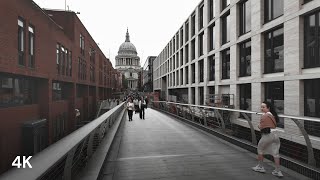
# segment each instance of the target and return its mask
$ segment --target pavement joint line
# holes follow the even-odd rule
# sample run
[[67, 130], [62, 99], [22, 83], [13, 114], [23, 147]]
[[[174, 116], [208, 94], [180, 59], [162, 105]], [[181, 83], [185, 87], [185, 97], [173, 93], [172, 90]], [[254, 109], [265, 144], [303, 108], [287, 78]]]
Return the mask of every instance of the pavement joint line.
[[116, 160], [118, 161], [122, 161], [129, 160], [140, 159], [157, 158], [174, 157], [192, 156], [200, 156], [209, 155], [218, 156], [226, 154], [228, 155], [237, 154], [248, 154], [251, 152], [244, 152], [228, 153], [230, 152], [226, 153], [217, 153], [217, 151], [214, 151], [206, 153], [192, 154], [184, 154], [168, 155], [164, 155], [148, 156], [140, 156], [134, 157], [120, 158]]

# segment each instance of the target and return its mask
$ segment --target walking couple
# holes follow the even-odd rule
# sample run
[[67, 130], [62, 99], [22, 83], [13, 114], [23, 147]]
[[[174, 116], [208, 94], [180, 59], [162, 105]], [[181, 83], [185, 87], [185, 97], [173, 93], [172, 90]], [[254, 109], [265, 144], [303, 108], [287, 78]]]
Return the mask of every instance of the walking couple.
[[134, 103], [130, 97], [127, 104], [127, 108], [129, 119], [129, 121], [132, 121], [133, 112], [134, 110], [139, 112], [140, 119], [145, 119], [145, 110], [147, 107], [147, 102], [145, 98], [144, 100], [143, 96], [138, 102], [138, 106], [134, 104]]

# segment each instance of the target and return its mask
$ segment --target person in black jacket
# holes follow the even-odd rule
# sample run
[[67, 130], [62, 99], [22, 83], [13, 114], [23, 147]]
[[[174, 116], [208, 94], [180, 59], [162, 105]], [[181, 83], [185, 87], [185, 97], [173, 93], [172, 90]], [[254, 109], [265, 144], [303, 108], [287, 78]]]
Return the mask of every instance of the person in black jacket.
[[145, 119], [145, 110], [144, 110], [146, 107], [146, 102], [144, 98], [142, 96], [141, 99], [139, 101], [140, 117], [140, 119]]

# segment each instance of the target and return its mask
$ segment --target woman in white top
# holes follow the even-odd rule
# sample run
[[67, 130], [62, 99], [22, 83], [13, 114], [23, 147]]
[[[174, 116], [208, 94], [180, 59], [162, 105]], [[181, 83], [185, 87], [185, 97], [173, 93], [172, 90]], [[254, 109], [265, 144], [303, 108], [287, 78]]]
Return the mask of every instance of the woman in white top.
[[134, 108], [134, 103], [133, 103], [131, 98], [130, 97], [127, 104], [127, 108], [129, 119], [129, 121], [132, 121], [133, 112]]

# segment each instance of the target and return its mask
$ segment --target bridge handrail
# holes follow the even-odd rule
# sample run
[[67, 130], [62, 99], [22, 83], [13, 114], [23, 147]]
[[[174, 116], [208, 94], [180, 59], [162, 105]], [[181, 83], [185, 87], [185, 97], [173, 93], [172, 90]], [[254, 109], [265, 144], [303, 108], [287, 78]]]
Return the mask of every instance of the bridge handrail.
[[[164, 101], [151, 101], [153, 102], [164, 103], [180, 105], [187, 106], [198, 107], [210, 109], [223, 110], [225, 110], [235, 112], [245, 113], [250, 114], [254, 114], [261, 115], [264, 113], [254, 111], [242, 110], [238, 109], [224, 108], [211, 106], [197, 105], [191, 104], [179, 103]], [[281, 114], [278, 114], [279, 117], [294, 119], [297, 119], [306, 121], [319, 122], [320, 124], [320, 118], [309, 117], [303, 116], [297, 116]]]
[[[254, 127], [252, 123], [252, 121], [248, 116], [247, 114], [252, 114], [261, 115], [264, 113], [259, 112], [244, 110], [235, 109], [219, 107], [207, 106], [203, 105], [199, 105], [180, 103], [164, 101], [153, 101], [150, 103], [157, 103], [169, 105], [169, 104], [174, 105], [174, 108], [176, 108], [176, 113], [178, 112], [177, 109], [177, 105], [180, 106], [187, 106], [191, 112], [192, 119], [194, 122], [194, 113], [190, 107], [197, 108], [209, 109], [213, 110], [217, 117], [221, 122], [221, 126], [222, 132], [226, 131], [225, 121], [218, 110], [234, 112], [237, 112], [242, 114], [249, 125], [251, 133], [251, 137], [252, 143], [253, 145], [257, 145], [257, 140]], [[308, 160], [308, 164], [314, 167], [316, 166], [316, 162], [313, 148], [309, 135], [305, 129], [303, 124], [299, 121], [308, 121], [320, 123], [320, 118], [307, 117], [303, 116], [295, 116], [291, 115], [279, 114], [279, 117], [286, 118], [292, 120], [296, 125], [299, 129], [305, 141], [307, 150]], [[204, 120], [204, 126], [207, 126], [207, 117], [206, 117], [204, 112], [200, 111]], [[165, 111], [168, 111], [169, 107], [166, 107]], [[185, 115], [185, 112], [182, 113]]]
[[[40, 178], [58, 162], [66, 156], [68, 156], [66, 162], [67, 160], [71, 158], [71, 163], [73, 158], [75, 150], [80, 143], [87, 138], [89, 138], [89, 141], [93, 141], [93, 136], [105, 132], [107, 125], [112, 125], [114, 117], [117, 117], [116, 114], [118, 115], [124, 108], [124, 103], [120, 104], [89, 123], [73, 132], [45, 149], [32, 157], [30, 161], [32, 168], [20, 169], [15, 168], [11, 169], [3, 174], [0, 178], [1, 180], [24, 179], [31, 180]], [[67, 162], [66, 163], [66, 167], [64, 168], [63, 179], [71, 179], [71, 169], [65, 169], [66, 168], [73, 168], [71, 167], [67, 167]], [[93, 142], [89, 142], [88, 148], [93, 148], [89, 146]]]

